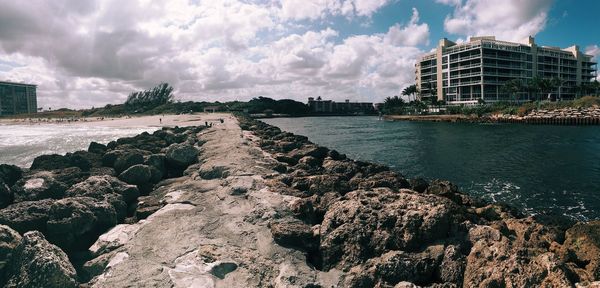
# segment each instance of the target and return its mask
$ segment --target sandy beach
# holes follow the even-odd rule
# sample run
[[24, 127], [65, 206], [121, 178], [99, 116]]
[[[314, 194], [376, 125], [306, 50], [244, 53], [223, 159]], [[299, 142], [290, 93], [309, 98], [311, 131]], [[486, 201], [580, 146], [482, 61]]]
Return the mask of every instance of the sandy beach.
[[205, 125], [205, 122], [214, 123], [220, 122], [220, 119], [224, 119], [231, 116], [227, 113], [195, 113], [193, 114], [171, 115], [134, 116], [130, 117], [110, 118], [100, 118], [96, 117], [78, 118], [75, 121], [66, 119], [38, 119], [34, 118], [30, 119], [0, 119], [0, 125], [49, 125], [58, 124], [81, 125], [105, 127], [155, 127], [194, 126]]

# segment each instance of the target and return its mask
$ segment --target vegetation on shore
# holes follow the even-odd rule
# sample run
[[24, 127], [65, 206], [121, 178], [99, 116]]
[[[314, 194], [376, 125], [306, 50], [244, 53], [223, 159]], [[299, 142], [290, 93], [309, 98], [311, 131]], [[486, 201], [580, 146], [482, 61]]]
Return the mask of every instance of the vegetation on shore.
[[51, 111], [45, 111], [32, 114], [24, 114], [5, 116], [5, 118], [23, 119], [32, 118], [59, 118], [64, 119], [86, 117], [118, 117], [126, 115], [147, 115], [170, 114], [179, 114], [201, 112], [206, 108], [211, 107], [218, 111], [227, 111], [244, 112], [252, 114], [262, 113], [267, 114], [281, 114], [293, 116], [301, 116], [309, 114], [309, 107], [304, 103], [289, 99], [276, 100], [266, 97], [260, 96], [249, 101], [209, 102], [204, 101], [200, 102], [190, 101], [183, 102], [174, 100], [174, 88], [167, 83], [162, 83], [155, 87], [142, 91], [132, 92], [123, 104], [108, 104], [103, 107], [77, 110], [63, 108]]

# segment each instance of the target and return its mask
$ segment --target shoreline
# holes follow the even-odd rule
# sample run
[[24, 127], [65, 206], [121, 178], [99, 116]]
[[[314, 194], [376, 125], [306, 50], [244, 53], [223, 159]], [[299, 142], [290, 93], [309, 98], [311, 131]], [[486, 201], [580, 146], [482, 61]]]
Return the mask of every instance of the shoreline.
[[[10, 169], [0, 167], [0, 180], [12, 175], [10, 189], [15, 195], [15, 202], [0, 210], [0, 222], [19, 230], [7, 247], [16, 251], [7, 260], [9, 265], [0, 269], [12, 284], [54, 287], [75, 287], [80, 283], [92, 287], [152, 286], [261, 287], [274, 284], [280, 287], [418, 287], [477, 287], [495, 285], [571, 287], [577, 283], [583, 287], [600, 284], [600, 244], [595, 236], [600, 232], [600, 221], [574, 223], [552, 215], [525, 216], [505, 205], [484, 202], [463, 193], [452, 183], [442, 180], [408, 179], [384, 165], [350, 159], [334, 150], [311, 143], [307, 137], [282, 131], [278, 128], [250, 118], [223, 115], [225, 121], [210, 127], [169, 128], [115, 141], [107, 146], [92, 144], [86, 152], [39, 158], [32, 170], [21, 171], [21, 175], [7, 174]], [[13, 269], [28, 269], [32, 275], [42, 271], [25, 265], [51, 255], [56, 266], [44, 272], [61, 283], [37, 283]], [[182, 145], [198, 153], [174, 155], [168, 151]], [[63, 194], [58, 193], [45, 182], [64, 183]], [[38, 246], [28, 260], [20, 250]], [[22, 208], [28, 205], [40, 207], [36, 214]], [[59, 210], [68, 203], [77, 210]], [[113, 222], [103, 222], [112, 212]], [[161, 168], [163, 177], [152, 176]], [[0, 230], [13, 235], [5, 225]], [[183, 166], [173, 164], [185, 158]], [[143, 176], [141, 170], [150, 170], [150, 174]], [[146, 176], [155, 180], [140, 181]]]

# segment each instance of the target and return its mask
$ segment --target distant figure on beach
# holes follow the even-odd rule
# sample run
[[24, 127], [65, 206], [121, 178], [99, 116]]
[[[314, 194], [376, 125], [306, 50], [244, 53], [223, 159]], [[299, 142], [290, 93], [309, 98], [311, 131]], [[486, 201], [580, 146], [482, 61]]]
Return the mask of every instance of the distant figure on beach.
[[163, 124], [162, 123], [162, 118], [159, 118], [159, 123]]
[[208, 127], [208, 123], [209, 122], [205, 121], [205, 127]]
[[220, 118], [221, 125], [222, 124], [224, 123], [224, 119]]

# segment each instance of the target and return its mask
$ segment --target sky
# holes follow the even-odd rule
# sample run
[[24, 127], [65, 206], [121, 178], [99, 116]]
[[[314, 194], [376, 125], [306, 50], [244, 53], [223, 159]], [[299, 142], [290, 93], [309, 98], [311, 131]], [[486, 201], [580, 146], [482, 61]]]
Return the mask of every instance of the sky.
[[599, 29], [600, 1], [594, 0], [171, 0], [167, 1], [141, 0], [32, 0], [24, 1], [0, 0], [0, 80], [38, 84], [38, 107], [86, 108], [122, 103], [131, 92], [150, 88], [164, 81], [174, 86], [177, 100], [212, 101], [248, 100], [257, 96], [304, 101], [309, 97], [321, 96], [325, 99], [378, 102], [388, 96], [399, 95], [402, 89], [414, 83], [414, 63], [419, 56], [434, 49], [441, 38], [466, 42], [470, 36], [495, 35], [499, 40], [516, 41], [532, 35], [540, 45], [566, 47], [576, 44], [585, 52], [600, 58], [600, 37]]

